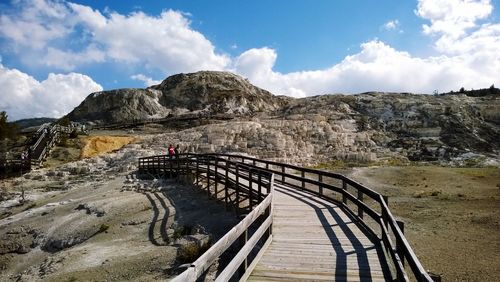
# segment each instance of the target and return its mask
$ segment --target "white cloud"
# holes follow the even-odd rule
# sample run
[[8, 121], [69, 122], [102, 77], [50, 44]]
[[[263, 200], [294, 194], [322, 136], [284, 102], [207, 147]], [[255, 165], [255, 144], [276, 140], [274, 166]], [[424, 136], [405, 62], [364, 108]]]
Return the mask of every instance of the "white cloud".
[[47, 48], [47, 52], [45, 56], [40, 60], [41, 63], [49, 67], [55, 67], [64, 70], [68, 71], [73, 70], [78, 66], [86, 65], [88, 64], [104, 62], [105, 60], [105, 53], [98, 48], [94, 45], [89, 45], [86, 49], [80, 52], [65, 51], [51, 47]]
[[425, 34], [439, 34], [448, 36], [453, 38], [457, 38], [464, 35], [467, 30], [476, 26], [476, 21], [485, 18], [491, 13], [493, 8], [490, 0], [418, 0], [418, 5], [415, 13], [419, 16], [430, 21], [431, 25], [423, 24], [423, 30]]
[[[489, 0], [420, 0], [415, 14], [427, 20], [432, 24], [423, 26], [423, 33], [438, 37], [435, 43], [436, 50], [440, 53], [438, 56], [423, 58], [414, 57], [409, 53], [397, 50], [378, 40], [374, 40], [361, 44], [361, 49], [359, 53], [348, 56], [341, 62], [323, 70], [294, 72], [283, 74], [272, 70], [278, 54], [270, 48], [252, 49], [245, 52], [236, 59], [235, 71], [246, 76], [255, 84], [279, 94], [289, 95], [298, 97], [336, 92], [353, 93], [376, 90], [402, 92], [431, 93], [436, 89], [440, 91], [449, 91], [463, 86], [467, 88], [482, 88], [492, 84], [500, 84], [500, 34], [500, 24], [488, 23], [479, 25], [477, 21], [488, 17], [493, 9]], [[385, 23], [384, 28], [397, 30], [399, 22], [396, 20]]]
[[[50, 67], [66, 70], [73, 70], [82, 65], [92, 63], [99, 63], [107, 61], [135, 66], [144, 66], [153, 71], [160, 71], [163, 75], [201, 70], [224, 70], [230, 63], [230, 58], [226, 55], [216, 53], [214, 45], [201, 34], [190, 27], [189, 14], [170, 10], [164, 11], [158, 16], [151, 16], [139, 11], [125, 16], [116, 12], [102, 13], [87, 6], [73, 3], [45, 0], [21, 1], [21, 10], [3, 13], [0, 17], [0, 36], [8, 40], [19, 54], [36, 52], [40, 60], [25, 60], [25, 63], [37, 63]], [[69, 43], [61, 45], [61, 39]]]
[[71, 25], [67, 18], [67, 8], [63, 3], [52, 1], [21, 1], [16, 2], [16, 6], [24, 8], [19, 12], [9, 13], [3, 13], [0, 16], [0, 36], [8, 39], [14, 44], [14, 48], [27, 47], [35, 50], [44, 48], [49, 42], [66, 37], [71, 31]]
[[385, 27], [383, 28], [389, 31], [396, 30], [399, 26], [399, 22], [396, 18], [396, 20], [392, 20], [387, 22], [388, 23], [385, 23], [383, 27]]
[[370, 41], [361, 45], [361, 52], [348, 56], [341, 62], [329, 68], [323, 70], [295, 72], [284, 74], [272, 70], [276, 57], [276, 52], [270, 48], [253, 49], [242, 54], [238, 59], [234, 71], [248, 77], [250, 81], [277, 94], [281, 94], [298, 97], [331, 93], [355, 93], [369, 91], [381, 91], [431, 93], [436, 89], [440, 91], [449, 91], [460, 87], [473, 88], [487, 87], [493, 83], [500, 84], [498, 75], [500, 68], [500, 63], [477, 65], [476, 57], [464, 56], [449, 57], [445, 56], [422, 58], [412, 57], [409, 53], [396, 50], [380, 41]]
[[217, 70], [222, 70], [229, 64], [230, 60], [227, 56], [216, 54], [214, 45], [200, 33], [191, 29], [188, 20], [179, 12], [169, 10], [162, 12], [159, 17], [151, 17], [139, 12], [126, 16], [115, 13], [111, 14], [106, 25], [100, 28], [92, 29], [94, 41], [98, 42], [104, 46], [107, 56], [119, 62], [145, 64], [148, 68], [166, 73], [188, 72], [202, 69]]
[[47, 79], [40, 81], [16, 69], [9, 69], [0, 64], [0, 87], [2, 91], [0, 98], [0, 109], [7, 112], [10, 120], [15, 120], [23, 118], [40, 117], [60, 117], [67, 113], [82, 102], [85, 97], [92, 92], [102, 91], [102, 87], [89, 77], [85, 75], [75, 73], [63, 74], [56, 74], [50, 73]]
[[153, 79], [142, 74], [134, 74], [136, 75], [132, 75], [131, 78], [132, 79], [144, 82], [144, 85], [147, 87], [154, 85], [160, 84], [162, 82], [159, 80], [153, 80]]

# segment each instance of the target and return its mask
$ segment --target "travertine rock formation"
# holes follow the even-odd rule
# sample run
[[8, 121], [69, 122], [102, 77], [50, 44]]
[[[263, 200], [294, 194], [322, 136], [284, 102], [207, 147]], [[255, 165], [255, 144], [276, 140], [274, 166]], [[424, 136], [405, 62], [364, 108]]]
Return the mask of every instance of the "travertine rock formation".
[[448, 160], [462, 156], [486, 156], [497, 160], [500, 147], [500, 100], [497, 94], [480, 97], [471, 97], [464, 95], [420, 95], [404, 93], [367, 93], [355, 95], [327, 95], [296, 99], [274, 95], [252, 85], [245, 79], [227, 72], [204, 72], [180, 74], [169, 77], [160, 84], [144, 89], [126, 89], [100, 92], [92, 94], [78, 107], [69, 114], [70, 119], [77, 121], [93, 121], [120, 122], [129, 120], [190, 114], [202, 114], [206, 116], [223, 113], [231, 115], [236, 118], [227, 122], [193, 127], [178, 133], [169, 134], [163, 138], [183, 145], [186, 150], [196, 152], [235, 152], [246, 153], [263, 157], [312, 162], [324, 159], [345, 159], [359, 161], [369, 161], [393, 158], [399, 158], [420, 161]]
[[291, 98], [274, 96], [269, 92], [254, 86], [241, 77], [227, 72], [212, 72], [204, 71], [190, 74], [178, 74], [167, 78], [160, 84], [144, 89], [121, 89], [92, 93], [77, 107], [67, 116], [72, 120], [77, 121], [118, 122], [129, 121], [137, 119], [160, 118], [170, 115], [179, 115], [187, 113], [202, 113], [206, 115], [215, 114], [252, 114], [256, 112], [279, 110]]

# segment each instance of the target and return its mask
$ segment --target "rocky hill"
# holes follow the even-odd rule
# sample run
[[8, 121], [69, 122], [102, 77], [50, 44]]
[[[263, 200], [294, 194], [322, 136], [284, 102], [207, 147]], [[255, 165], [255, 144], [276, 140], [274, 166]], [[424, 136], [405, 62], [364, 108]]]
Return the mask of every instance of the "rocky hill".
[[367, 93], [355, 95], [326, 95], [297, 99], [274, 95], [250, 84], [247, 80], [228, 72], [199, 72], [190, 74], [180, 74], [169, 77], [160, 84], [144, 89], [123, 89], [93, 93], [67, 116], [74, 121], [112, 122], [198, 113], [209, 115], [223, 113], [232, 115], [237, 118], [227, 122], [194, 127], [162, 137], [170, 142], [181, 144], [185, 150], [195, 152], [231, 152], [246, 153], [262, 157], [291, 161], [315, 163], [324, 160], [338, 159], [369, 162], [374, 161], [399, 159], [421, 161], [462, 160], [470, 158], [497, 163], [500, 146], [500, 96], [495, 94], [476, 97], [464, 95], [420, 95], [404, 93]]
[[77, 107], [67, 116], [72, 120], [83, 122], [87, 121], [98, 122], [118, 122], [150, 118], [159, 118], [171, 115], [179, 115], [187, 113], [220, 114], [251, 114], [257, 112], [278, 110], [290, 99], [286, 97], [276, 97], [269, 92], [252, 85], [246, 80], [229, 72], [211, 72], [205, 71], [195, 73], [174, 75], [167, 78], [160, 84], [144, 89], [121, 89], [92, 93]]

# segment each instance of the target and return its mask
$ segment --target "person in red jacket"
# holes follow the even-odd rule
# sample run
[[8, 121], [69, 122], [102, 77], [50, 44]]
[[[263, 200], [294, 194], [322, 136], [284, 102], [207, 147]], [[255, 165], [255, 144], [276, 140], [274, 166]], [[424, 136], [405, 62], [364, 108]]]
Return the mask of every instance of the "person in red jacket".
[[172, 158], [173, 158], [175, 154], [175, 149], [171, 143], [168, 148], [168, 153], [171, 159]]

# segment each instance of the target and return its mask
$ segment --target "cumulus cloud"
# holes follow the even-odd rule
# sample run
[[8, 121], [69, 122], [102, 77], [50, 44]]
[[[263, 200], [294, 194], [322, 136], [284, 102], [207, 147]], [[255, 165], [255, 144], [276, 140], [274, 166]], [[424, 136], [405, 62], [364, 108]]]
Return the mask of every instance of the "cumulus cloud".
[[[361, 44], [361, 52], [344, 58], [340, 63], [323, 70], [295, 72], [284, 74], [272, 70], [276, 57], [276, 52], [270, 48], [255, 49], [244, 53], [238, 58], [235, 71], [242, 74], [255, 84], [271, 91], [276, 94], [280, 94], [298, 97], [330, 93], [355, 93], [369, 91], [383, 91], [425, 93], [431, 93], [435, 90], [442, 91], [448, 91], [463, 86], [470, 88], [478, 88], [487, 86], [493, 83], [499, 84], [497, 75], [500, 71], [500, 64], [477, 64], [477, 57], [463, 56], [457, 56], [451, 57], [443, 56], [424, 58], [413, 57], [409, 53], [399, 51], [380, 41], [374, 40]], [[240, 59], [244, 54], [244, 60]]]
[[73, 70], [78, 66], [86, 65], [96, 63], [100, 63], [105, 61], [105, 53], [98, 48], [94, 45], [89, 45], [85, 50], [78, 52], [69, 51], [65, 51], [55, 48], [49, 47], [45, 56], [41, 59], [41, 63], [48, 67], [53, 67], [64, 70], [68, 71]]
[[[480, 88], [495, 84], [500, 84], [500, 51], [500, 24], [490, 23], [477, 24], [479, 20], [487, 19], [492, 10], [490, 0], [419, 0], [415, 14], [431, 22], [423, 27], [424, 34], [438, 37], [434, 44], [439, 55], [423, 58], [415, 57], [406, 52], [397, 50], [381, 41], [375, 40], [362, 43], [360, 52], [346, 57], [339, 63], [322, 70], [296, 72], [284, 74], [272, 70], [278, 55], [275, 50], [267, 48], [251, 49], [236, 58], [235, 71], [244, 75], [257, 85], [277, 93], [299, 97], [337, 92], [350, 93], [369, 91], [383, 91], [431, 93], [435, 90], [442, 91], [455, 90], [463, 86], [467, 88]], [[384, 24], [385, 29], [397, 29], [399, 22], [395, 20]]]
[[21, 0], [16, 3], [16, 7], [24, 7], [19, 11], [4, 11], [0, 17], [0, 36], [8, 39], [14, 44], [14, 48], [23, 47], [27, 47], [33, 49], [43, 49], [49, 42], [66, 37], [71, 31], [72, 24], [68, 20], [67, 8], [63, 3], [52, 1], [25, 1]]
[[131, 78], [132, 79], [144, 82], [144, 85], [147, 87], [154, 85], [160, 84], [162, 82], [159, 80], [153, 80], [153, 79], [142, 74], [134, 74], [136, 75], [132, 75]]
[[102, 87], [89, 77], [85, 75], [75, 73], [63, 74], [56, 74], [50, 73], [46, 79], [42, 81], [37, 80], [31, 76], [16, 69], [9, 69], [0, 64], [0, 87], [2, 91], [0, 98], [0, 109], [5, 111], [9, 114], [9, 118], [13, 120], [35, 117], [60, 117], [67, 113], [82, 102], [87, 95], [93, 92], [102, 91]]
[[493, 8], [490, 0], [419, 0], [415, 13], [422, 18], [430, 20], [431, 24], [427, 24], [423, 25], [423, 31], [427, 34], [444, 34], [456, 38], [465, 34], [467, 29], [477, 26], [475, 21], [486, 18], [491, 13]]
[[[21, 1], [20, 10], [7, 11], [0, 16], [0, 36], [8, 40], [18, 53], [35, 52], [42, 58], [38, 63], [50, 67], [65, 70], [73, 70], [82, 65], [92, 63], [111, 62], [141, 66], [166, 74], [195, 71], [200, 69], [223, 70], [231, 63], [228, 55], [216, 53], [213, 44], [200, 33], [192, 29], [186, 13], [170, 10], [164, 11], [158, 16], [151, 16], [139, 11], [127, 15], [111, 12], [104, 14], [90, 7], [74, 3], [45, 0], [37, 1]], [[61, 44], [61, 39], [72, 43], [70, 44]]]

